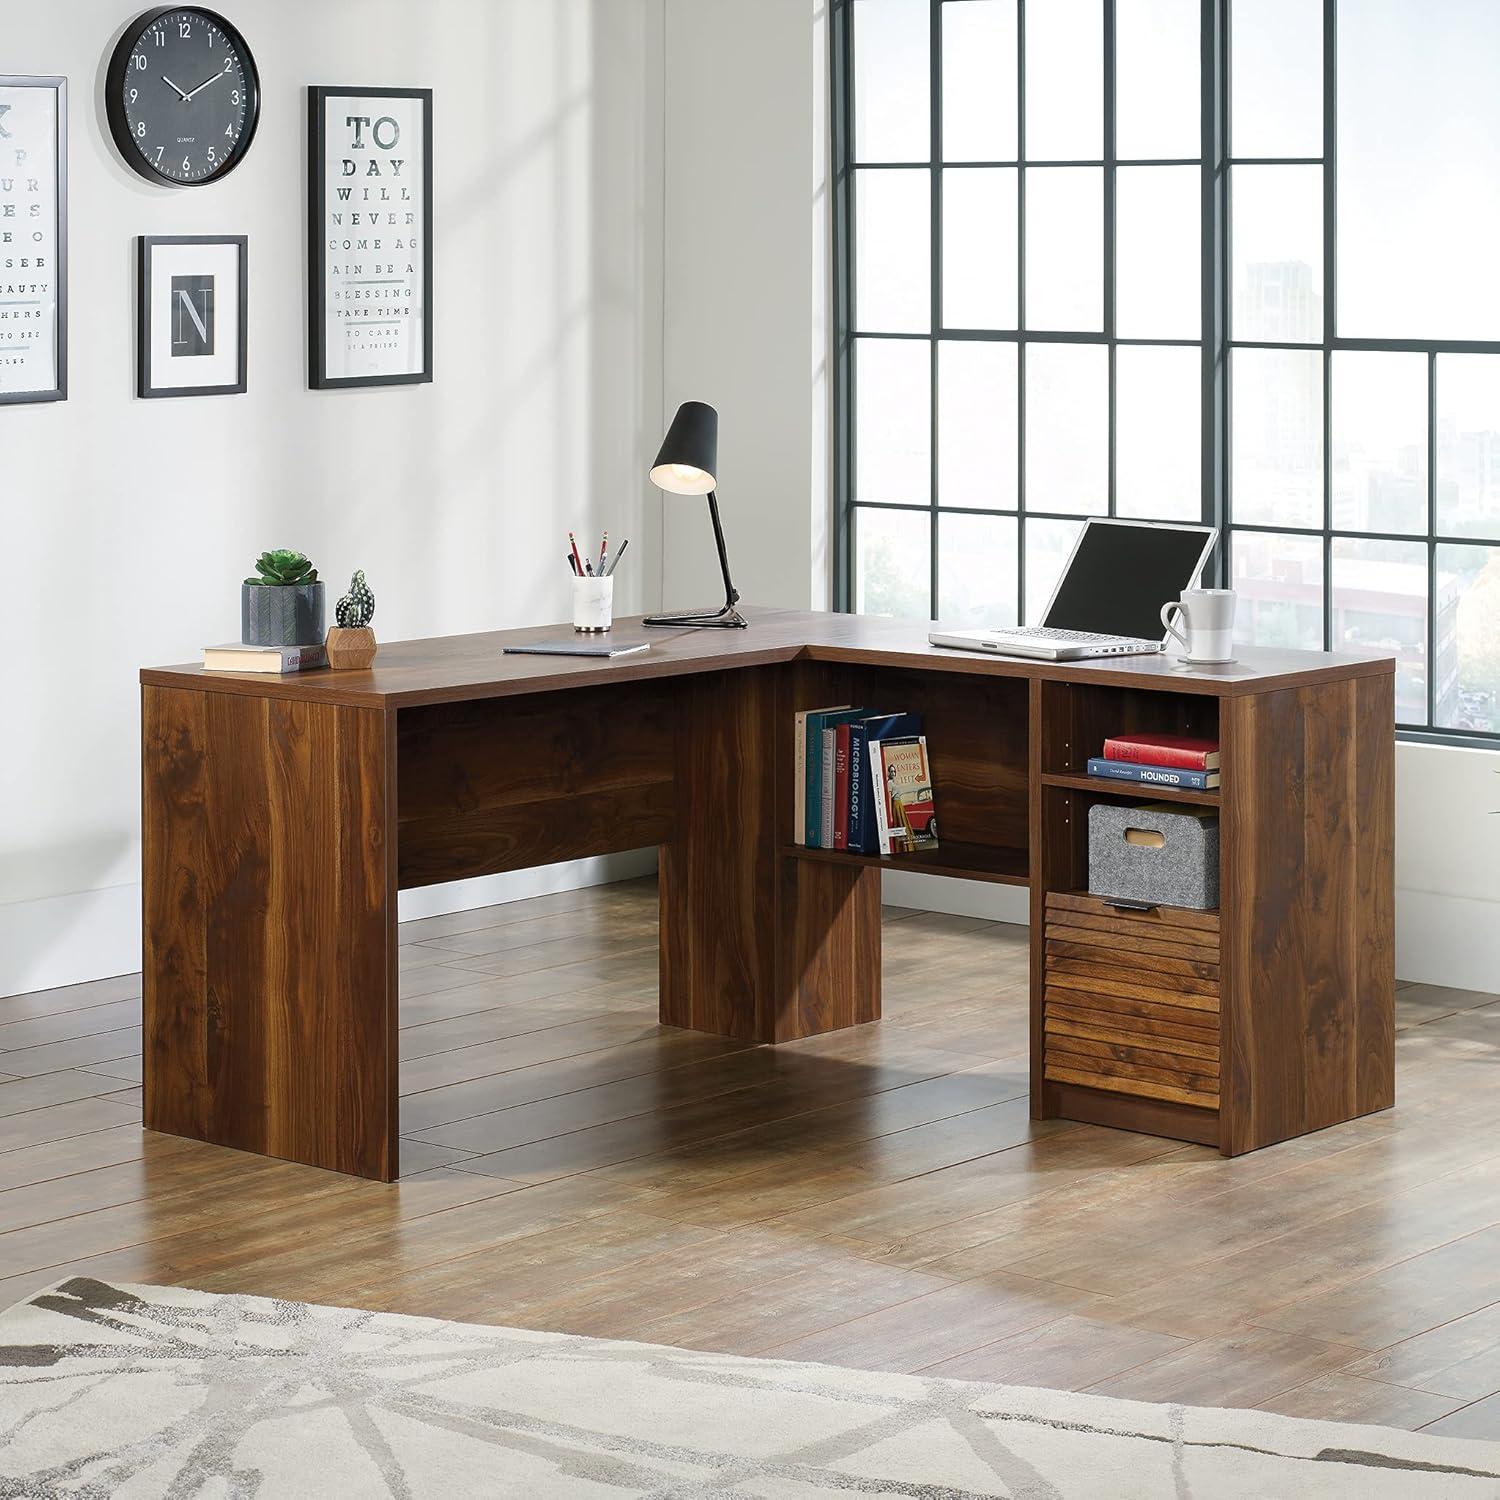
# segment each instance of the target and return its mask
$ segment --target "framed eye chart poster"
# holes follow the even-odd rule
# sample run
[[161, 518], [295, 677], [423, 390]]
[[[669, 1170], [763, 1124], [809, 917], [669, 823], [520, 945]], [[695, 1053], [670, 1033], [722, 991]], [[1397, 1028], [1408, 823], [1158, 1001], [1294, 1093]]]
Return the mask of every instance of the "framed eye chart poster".
[[0, 404], [65, 400], [67, 383], [66, 328], [66, 79], [0, 75]]
[[309, 385], [315, 389], [427, 382], [433, 379], [431, 234], [432, 90], [313, 87], [309, 89], [309, 315]]

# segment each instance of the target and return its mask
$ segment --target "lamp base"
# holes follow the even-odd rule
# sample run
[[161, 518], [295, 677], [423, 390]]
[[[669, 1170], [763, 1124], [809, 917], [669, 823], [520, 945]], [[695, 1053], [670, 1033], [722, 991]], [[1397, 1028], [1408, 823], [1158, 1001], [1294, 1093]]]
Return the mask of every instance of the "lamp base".
[[647, 616], [642, 621], [643, 626], [670, 627], [724, 628], [731, 629], [748, 628], [748, 623], [731, 604], [727, 604], [718, 610], [669, 615]]

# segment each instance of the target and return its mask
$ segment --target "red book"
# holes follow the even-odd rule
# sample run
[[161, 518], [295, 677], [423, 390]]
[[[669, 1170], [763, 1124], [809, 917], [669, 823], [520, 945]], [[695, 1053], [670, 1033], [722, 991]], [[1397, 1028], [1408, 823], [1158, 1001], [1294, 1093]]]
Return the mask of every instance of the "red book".
[[835, 744], [834, 825], [833, 848], [842, 850], [848, 848], [849, 816], [850, 807], [849, 791], [850, 726], [846, 721], [837, 725], [835, 731]]
[[1105, 739], [1103, 753], [1105, 759], [1148, 765], [1208, 771], [1219, 769], [1220, 755], [1218, 742], [1204, 738], [1163, 734], [1132, 734], [1115, 736]]

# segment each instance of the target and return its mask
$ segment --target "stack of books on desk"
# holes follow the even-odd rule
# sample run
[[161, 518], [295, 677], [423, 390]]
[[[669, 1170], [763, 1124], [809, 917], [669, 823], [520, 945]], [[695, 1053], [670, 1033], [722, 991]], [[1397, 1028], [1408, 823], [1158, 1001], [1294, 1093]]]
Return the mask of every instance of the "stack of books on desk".
[[327, 652], [324, 644], [280, 646], [266, 646], [233, 643], [204, 648], [204, 670], [285, 674], [327, 666]]
[[876, 714], [864, 708], [841, 706], [798, 713], [795, 717], [795, 841], [802, 846], [874, 855], [897, 854], [938, 847], [931, 769], [920, 715], [910, 713]]
[[1130, 734], [1110, 737], [1105, 741], [1102, 756], [1090, 758], [1087, 765], [1088, 774], [1099, 779], [1196, 790], [1214, 790], [1220, 786], [1220, 751], [1217, 741], [1204, 738], [1163, 734]]

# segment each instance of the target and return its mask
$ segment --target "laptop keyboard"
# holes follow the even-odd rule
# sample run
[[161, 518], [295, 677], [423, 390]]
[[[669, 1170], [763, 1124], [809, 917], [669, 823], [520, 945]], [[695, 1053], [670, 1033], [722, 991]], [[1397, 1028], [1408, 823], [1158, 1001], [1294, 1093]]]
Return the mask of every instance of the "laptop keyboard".
[[1092, 632], [1078, 631], [1060, 628], [1031, 626], [1007, 630], [1003, 634], [1033, 639], [1072, 643], [1090, 644], [1119, 639], [1121, 637]]

